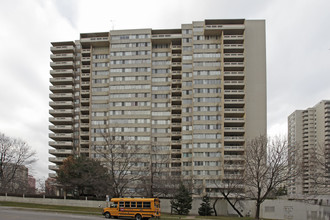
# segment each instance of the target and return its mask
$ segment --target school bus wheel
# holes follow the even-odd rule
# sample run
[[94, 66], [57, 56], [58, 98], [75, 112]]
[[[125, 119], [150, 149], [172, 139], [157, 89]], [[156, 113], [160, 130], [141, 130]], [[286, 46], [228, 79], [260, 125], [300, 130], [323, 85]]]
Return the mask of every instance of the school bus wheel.
[[105, 218], [111, 218], [111, 214], [108, 212], [107, 212], [104, 214]]
[[142, 218], [140, 214], [138, 214], [135, 216], [135, 220], [142, 220]]

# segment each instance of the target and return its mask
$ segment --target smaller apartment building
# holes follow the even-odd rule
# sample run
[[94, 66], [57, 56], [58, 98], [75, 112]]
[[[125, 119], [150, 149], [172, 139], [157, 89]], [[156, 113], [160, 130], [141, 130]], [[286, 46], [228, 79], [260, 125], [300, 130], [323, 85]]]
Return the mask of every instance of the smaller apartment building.
[[297, 110], [288, 117], [288, 131], [289, 153], [290, 161], [297, 161], [302, 166], [299, 166], [300, 172], [299, 176], [291, 179], [288, 183], [288, 194], [292, 196], [295, 195], [322, 194], [324, 191], [320, 185], [315, 183], [315, 174], [324, 172], [324, 178], [318, 181], [324, 182], [328, 179], [330, 174], [329, 169], [330, 124], [330, 100], [323, 100], [313, 107], [302, 110]]

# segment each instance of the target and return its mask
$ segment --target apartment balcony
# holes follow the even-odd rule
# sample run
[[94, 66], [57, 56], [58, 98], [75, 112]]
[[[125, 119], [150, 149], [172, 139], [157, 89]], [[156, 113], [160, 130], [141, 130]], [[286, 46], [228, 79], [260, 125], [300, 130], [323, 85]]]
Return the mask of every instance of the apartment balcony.
[[84, 46], [91, 45], [89, 44], [96, 46], [109, 46], [110, 43], [109, 38], [110, 37], [93, 37], [89, 38], [82, 38], [80, 39], [80, 43]]
[[235, 89], [237, 90], [229, 89], [225, 89], [224, 92], [225, 95], [245, 95], [245, 91], [242, 89], [237, 89], [239, 90]]
[[73, 142], [67, 141], [49, 141], [49, 146], [56, 148], [56, 149], [61, 148], [72, 148], [73, 146]]
[[172, 50], [181, 50], [182, 48], [182, 46], [180, 45], [172, 45]]
[[240, 71], [244, 70], [244, 62], [224, 62], [224, 70], [227, 71]]
[[243, 118], [226, 118], [225, 116], [224, 121], [226, 123], [237, 123], [241, 124], [245, 122], [245, 119]]
[[49, 118], [49, 122], [50, 122], [55, 125], [69, 125], [73, 123], [73, 119], [70, 117], [51, 117]]
[[[88, 132], [84, 131], [83, 131], [81, 132], [80, 133], [81, 137], [85, 137], [89, 137], [89, 132], [87, 131]], [[85, 139], [86, 139], [87, 138], [85, 138]]]
[[87, 71], [85, 70], [90, 71], [91, 67], [90, 65], [82, 65], [81, 68], [82, 71]]
[[83, 129], [89, 128], [89, 123], [80, 123], [80, 128], [85, 128]]
[[245, 128], [243, 127], [224, 127], [224, 131], [226, 132], [235, 133], [240, 133], [245, 132]]
[[80, 100], [82, 105], [85, 106], [89, 106], [90, 99], [88, 98], [81, 98], [81, 100]]
[[224, 159], [227, 160], [244, 160], [244, 155], [224, 155]]
[[[174, 92], [181, 92], [181, 88], [177, 87], [173, 88], [171, 88], [172, 94]], [[180, 94], [181, 94], [182, 93], [180, 93]]]
[[84, 55], [87, 55], [91, 53], [91, 49], [82, 49], [81, 53]]
[[172, 140], [171, 142], [174, 144], [181, 144], [181, 140]]
[[71, 69], [61, 69], [57, 70], [50, 70], [50, 73], [52, 77], [73, 77], [73, 75], [74, 71]]
[[85, 123], [89, 122], [89, 115], [82, 115], [80, 118], [83, 123]]
[[182, 132], [181, 134], [181, 131], [173, 131], [171, 132], [172, 136], [181, 136]]
[[52, 85], [56, 86], [54, 85], [73, 85], [73, 77], [57, 77], [55, 78], [51, 78], [50, 81], [52, 84]]
[[51, 47], [51, 51], [53, 54], [66, 53], [74, 53], [74, 46], [70, 45], [65, 45], [63, 46], [57, 46]]
[[89, 89], [90, 87], [90, 82], [88, 81], [83, 81], [81, 84], [81, 88], [84, 89]]
[[90, 57], [82, 57], [81, 59], [82, 63], [90, 63], [91, 59]]
[[74, 59], [74, 55], [71, 53], [64, 53], [62, 54], [51, 54], [50, 57], [53, 62], [69, 61], [73, 61]]
[[182, 74], [182, 72], [180, 71], [172, 71], [172, 75], [175, 76], [181, 76]]
[[50, 94], [49, 97], [51, 100], [56, 101], [73, 101], [73, 94], [71, 93], [57, 93], [53, 94]]
[[245, 104], [245, 100], [243, 99], [225, 99], [224, 102], [224, 104], [239, 104], [244, 105]]
[[[84, 146], [88, 147], [89, 145], [89, 140], [81, 140], [80, 143], [83, 147]], [[82, 150], [82, 149], [81, 148], [81, 150]]]
[[244, 136], [224, 136], [224, 141], [227, 142], [234, 142], [238, 141], [240, 142], [245, 141], [245, 140]]
[[73, 131], [73, 126], [69, 125], [59, 125], [53, 126], [55, 125], [50, 125], [49, 128], [49, 130], [53, 131], [55, 133], [72, 133]]
[[59, 86], [50, 86], [50, 91], [54, 93], [73, 93], [73, 86], [71, 85], [61, 85], [63, 86], [57, 85]]
[[182, 38], [182, 34], [153, 34], [151, 37], [152, 40], [157, 40], [172, 39], [180, 39]]
[[172, 104], [172, 109], [177, 110], [181, 109], [181, 104], [175, 105]]
[[243, 170], [246, 168], [242, 165], [224, 165], [224, 170]]
[[244, 53], [225, 53], [224, 56], [224, 58], [240, 58], [240, 59], [244, 58]]
[[172, 79], [172, 84], [181, 84], [181, 79]]
[[85, 107], [86, 106], [82, 106], [80, 109], [83, 114], [89, 114], [89, 106]]
[[51, 154], [55, 156], [64, 156], [66, 157], [73, 154], [73, 150], [61, 149], [49, 149], [49, 154]]
[[242, 179], [242, 174], [224, 174], [223, 180], [224, 179]]
[[228, 67], [240, 67], [244, 68], [244, 62], [224, 62], [224, 66], [225, 68]]
[[82, 97], [89, 97], [90, 91], [91, 90], [81, 90], [81, 93]]
[[239, 145], [235, 146], [225, 145], [224, 148], [225, 151], [244, 151], [244, 146]]
[[89, 153], [89, 148], [81, 148], [80, 151], [80, 153]]
[[[221, 25], [219, 24], [215, 24], [213, 25], [205, 25], [205, 31], [214, 30], [243, 30], [245, 29], [245, 25], [243, 24], [225, 24]], [[239, 36], [241, 36], [240, 34]]]
[[[224, 44], [223, 48], [226, 49], [244, 49], [244, 44]], [[225, 53], [226, 55], [226, 50]]]
[[73, 115], [73, 110], [71, 109], [57, 109], [55, 110], [49, 110], [49, 114], [53, 116], [54, 117], [72, 117]]
[[62, 164], [65, 159], [67, 159], [67, 157], [49, 157], [49, 162], [51, 162], [57, 164]]
[[53, 69], [73, 69], [74, 67], [74, 63], [71, 61], [63, 61], [59, 62], [51, 62], [50, 65]]
[[171, 117], [175, 119], [181, 119], [181, 114], [172, 114]]
[[177, 54], [172, 54], [172, 58], [176, 59], [180, 58], [181, 59], [182, 58], [182, 54], [180, 53], [175, 53]]
[[239, 77], [241, 78], [245, 76], [244, 71], [224, 71], [224, 77], [229, 77], [233, 78], [235, 77]]
[[49, 138], [53, 139], [55, 141], [71, 141], [73, 138], [73, 134], [71, 133], [51, 133], [53, 134], [49, 134]]
[[244, 35], [224, 35], [223, 38], [223, 40], [227, 41], [232, 40], [236, 40], [234, 41], [239, 40], [244, 40]]
[[57, 165], [49, 165], [48, 168], [49, 170], [58, 171], [59, 170], [59, 166]]
[[228, 113], [239, 113], [240, 114], [245, 113], [245, 112], [244, 108], [226, 108], [224, 109], [225, 111], [223, 112]]
[[181, 62], [172, 62], [172, 67], [181, 67]]
[[55, 102], [49, 102], [49, 106], [53, 108], [54, 109], [72, 109], [73, 107], [73, 102], [71, 101], [57, 101]]
[[182, 97], [180, 96], [172, 96], [171, 100], [174, 101], [181, 101], [182, 99]]
[[57, 176], [57, 174], [55, 173], [49, 173], [48, 177], [49, 175], [49, 178], [56, 178]]

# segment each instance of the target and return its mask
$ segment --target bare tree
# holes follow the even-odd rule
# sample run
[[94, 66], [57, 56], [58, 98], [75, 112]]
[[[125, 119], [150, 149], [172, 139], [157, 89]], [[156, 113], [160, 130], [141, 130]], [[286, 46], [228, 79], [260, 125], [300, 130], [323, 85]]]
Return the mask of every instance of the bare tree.
[[[291, 172], [289, 169], [293, 167], [293, 163], [289, 165], [288, 156], [288, 147], [287, 140], [278, 137], [270, 139], [264, 136], [260, 136], [248, 142], [246, 146], [245, 165], [245, 172], [244, 179], [246, 194], [249, 198], [256, 200], [256, 212], [255, 216], [258, 220], [260, 216], [260, 206], [269, 196], [271, 192], [275, 190], [280, 184], [284, 183], [294, 175], [298, 175], [298, 172]], [[299, 167], [298, 163], [295, 167]]]
[[[30, 146], [25, 142], [19, 139], [13, 138], [8, 137], [1, 133], [0, 134], [0, 191], [3, 192], [10, 190], [10, 191], [14, 191], [20, 187], [15, 187], [15, 183], [21, 182], [26, 175], [26, 182], [27, 180], [27, 167], [33, 164], [36, 160], [35, 158], [36, 152], [32, 150]], [[26, 172], [23, 171], [26, 169]]]
[[309, 160], [308, 167], [302, 167], [304, 168], [308, 168], [311, 187], [310, 188], [312, 189], [311, 194], [317, 195], [328, 194], [330, 193], [330, 146], [325, 144], [316, 144], [314, 147], [309, 149]]
[[[244, 187], [244, 175], [235, 175], [235, 177], [234, 178], [223, 180], [219, 185], [215, 180], [214, 182], [217, 187], [217, 188], [223, 197], [230, 205], [236, 212], [240, 217], [243, 217], [243, 215], [237, 206], [244, 198], [245, 200]], [[213, 208], [216, 215], [215, 205], [219, 198], [216, 198], [213, 204]]]
[[120, 197], [133, 193], [128, 191], [129, 188], [134, 188], [134, 186], [141, 176], [147, 173], [143, 168], [144, 163], [141, 159], [147, 154], [140, 149], [137, 145], [133, 145], [131, 140], [124, 140], [124, 136], [121, 136], [115, 133], [103, 132], [102, 135], [104, 144], [99, 144], [101, 145], [94, 144], [94, 151], [98, 156], [104, 166], [108, 168], [109, 174], [109, 178], [108, 183], [110, 186], [111, 191], [109, 193], [111, 197]]
[[163, 152], [158, 152], [156, 144], [153, 144], [149, 153], [149, 159], [148, 165], [146, 169], [147, 174], [140, 177], [139, 183], [137, 187], [141, 193], [142, 196], [151, 197], [172, 197], [178, 188], [182, 180], [177, 176], [171, 174], [170, 162], [171, 162], [170, 158], [170, 154]]

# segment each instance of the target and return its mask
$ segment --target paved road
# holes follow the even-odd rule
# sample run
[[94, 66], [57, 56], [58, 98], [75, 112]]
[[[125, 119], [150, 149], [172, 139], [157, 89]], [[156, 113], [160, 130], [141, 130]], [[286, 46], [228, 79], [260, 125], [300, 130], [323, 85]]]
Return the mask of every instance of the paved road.
[[74, 214], [68, 214], [52, 212], [37, 211], [27, 210], [19, 210], [18, 208], [6, 207], [1, 207], [0, 205], [0, 220], [75, 220], [79, 219], [84, 220], [101, 220], [105, 218], [100, 214], [100, 216], [76, 215]]

